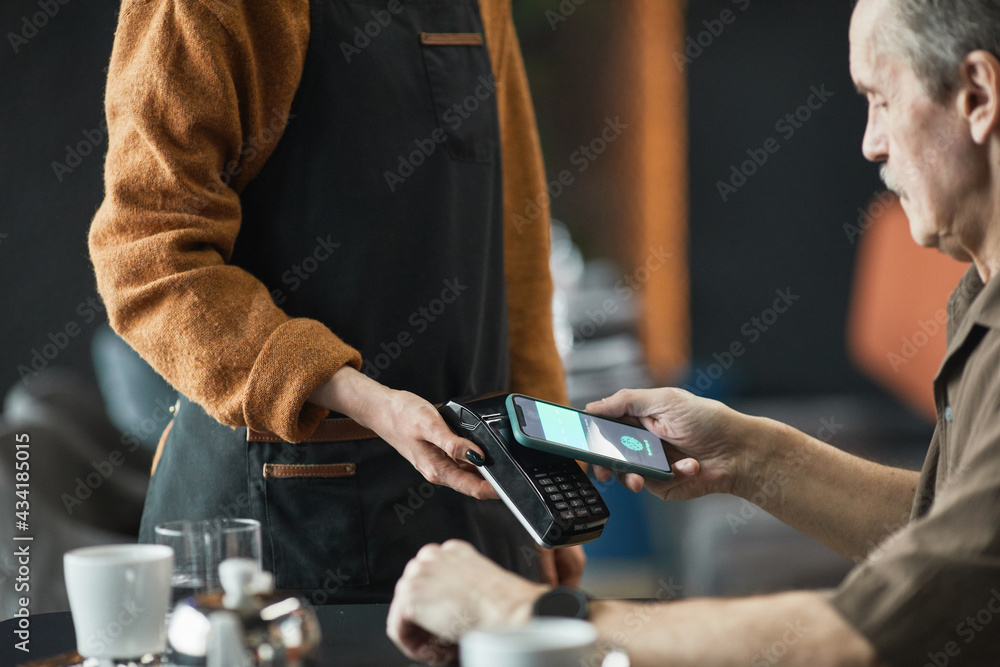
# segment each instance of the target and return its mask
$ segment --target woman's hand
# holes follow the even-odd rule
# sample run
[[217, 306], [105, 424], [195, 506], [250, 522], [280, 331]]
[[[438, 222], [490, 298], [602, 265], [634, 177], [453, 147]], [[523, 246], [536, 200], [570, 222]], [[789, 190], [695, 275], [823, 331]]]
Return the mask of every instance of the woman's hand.
[[413, 393], [390, 389], [350, 367], [343, 367], [324, 385], [314, 391], [309, 401], [347, 415], [363, 426], [372, 430], [401, 454], [431, 483], [446, 486], [466, 495], [481, 499], [497, 499], [498, 495], [489, 484], [467, 460], [467, 451], [484, 458], [482, 450], [475, 444], [453, 433], [434, 406]]
[[[698, 397], [678, 388], [622, 390], [610, 397], [587, 405], [586, 412], [618, 419], [633, 417], [640, 425], [667, 441], [666, 452], [676, 477], [666, 482], [646, 479], [635, 473], [617, 473], [621, 482], [632, 491], [639, 492], [644, 487], [664, 500], [688, 500], [712, 493], [734, 493], [742, 481], [750, 478], [749, 468], [754, 458], [746, 446], [751, 430], [748, 425], [749, 418], [716, 401]], [[595, 476], [604, 482], [612, 475], [612, 469], [595, 465]]]
[[549, 549], [536, 545], [539, 555], [540, 574], [541, 582], [554, 587], [560, 586], [579, 587], [586, 563], [586, 557], [583, 547], [579, 545]]

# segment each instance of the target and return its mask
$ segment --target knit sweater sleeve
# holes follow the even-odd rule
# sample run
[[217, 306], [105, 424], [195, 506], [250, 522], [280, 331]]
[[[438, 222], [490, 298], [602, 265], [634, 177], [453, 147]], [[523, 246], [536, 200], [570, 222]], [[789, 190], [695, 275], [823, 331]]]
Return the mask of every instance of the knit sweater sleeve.
[[290, 317], [276, 306], [264, 284], [229, 262], [241, 224], [240, 191], [259, 170], [282, 134], [302, 71], [308, 40], [308, 0], [278, 3], [228, 3], [205, 0], [126, 0], [122, 7], [109, 70], [106, 96], [109, 142], [105, 174], [105, 198], [92, 223], [88, 243], [98, 285], [113, 328], [167, 380], [223, 424], [273, 432], [290, 441], [305, 439], [327, 412], [305, 399], [345, 364], [360, 367], [360, 355], [317, 320]]

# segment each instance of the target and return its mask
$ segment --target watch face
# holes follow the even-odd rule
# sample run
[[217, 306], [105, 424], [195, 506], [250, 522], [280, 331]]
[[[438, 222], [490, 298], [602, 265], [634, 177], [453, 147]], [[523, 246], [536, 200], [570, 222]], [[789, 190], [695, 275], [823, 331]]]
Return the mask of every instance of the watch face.
[[557, 587], [541, 596], [536, 602], [533, 613], [537, 616], [545, 616], [575, 618], [585, 619], [589, 617], [589, 597], [580, 590], [567, 587]]

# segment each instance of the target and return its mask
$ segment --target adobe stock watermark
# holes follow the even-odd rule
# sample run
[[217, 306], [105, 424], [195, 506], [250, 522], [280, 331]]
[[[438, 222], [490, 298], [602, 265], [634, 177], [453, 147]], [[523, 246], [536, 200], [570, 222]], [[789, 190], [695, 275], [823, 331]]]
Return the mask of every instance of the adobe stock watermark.
[[[966, 646], [972, 643], [981, 633], [986, 632], [995, 619], [1000, 613], [1000, 590], [992, 587], [989, 597], [984, 605], [973, 615], [968, 616], [957, 624], [955, 632], [964, 642]], [[922, 667], [946, 667], [952, 663], [953, 659], [959, 657], [962, 652], [962, 646], [956, 641], [949, 641], [938, 651], [928, 651], [927, 660]]]
[[[768, 163], [769, 159], [781, 149], [782, 145], [775, 137], [767, 137], [759, 148], [750, 148], [745, 151], [749, 159], [730, 165], [729, 179], [717, 181], [716, 187], [723, 202], [727, 202], [731, 196], [738, 192], [756, 173]], [[818, 87], [813, 85], [804, 103], [777, 120], [773, 127], [785, 142], [791, 140], [834, 95], [834, 93], [827, 90], [824, 83]]]
[[[251, 517], [250, 506], [253, 499], [266, 494], [266, 480], [262, 477], [257, 477], [248, 484], [248, 491], [238, 493], [227, 502], [221, 504], [217, 507], [216, 516], [220, 518], [224, 517], [232, 519]], [[278, 455], [268, 462], [280, 465], [296, 463], [297, 458], [295, 448], [287, 443], [283, 443]]]
[[276, 143], [291, 120], [295, 119], [298, 115], [292, 113], [282, 114], [276, 109], [272, 109], [270, 121], [253, 136], [242, 141], [238, 150], [239, 158], [230, 160], [224, 165], [224, 169], [219, 174], [219, 180], [228, 187], [233, 177], [241, 174], [246, 164], [250, 163]]
[[[898, 195], [904, 195], [906, 189], [901, 183], [918, 181], [924, 171], [940, 168], [939, 160], [962, 136], [961, 132], [954, 128], [935, 127], [933, 131], [933, 141], [918, 154], [908, 158], [902, 163], [894, 162], [891, 172], [887, 163], [882, 163], [879, 168], [880, 177], [889, 189]], [[901, 174], [904, 178], [900, 179]]]
[[[687, 35], [683, 52], [679, 51], [674, 52], [673, 57], [674, 62], [679, 72], [684, 72], [685, 66], [692, 63], [714, 44], [717, 39], [722, 36], [727, 26], [732, 25], [737, 19], [738, 15], [732, 9], [724, 8], [716, 18], [703, 20], [702, 25], [705, 29], [693, 35]], [[751, 0], [730, 0], [741, 12], [745, 12], [751, 4]]]
[[630, 126], [620, 120], [620, 115], [614, 118], [606, 117], [603, 128], [588, 142], [579, 146], [569, 157], [569, 163], [576, 168], [575, 172], [569, 169], [562, 169], [555, 179], [547, 183], [546, 190], [533, 199], [529, 197], [525, 198], [522, 211], [513, 213], [512, 218], [516, 231], [521, 232], [540, 218], [547, 204], [558, 198], [571, 186], [576, 182], [576, 174], [583, 174]]
[[477, 626], [479, 621], [473, 614], [471, 610], [463, 606], [452, 613], [452, 619], [449, 626], [439, 635], [434, 635], [420, 651], [420, 658], [425, 662], [417, 663], [411, 663], [410, 667], [422, 667], [426, 664], [438, 665], [443, 663], [440, 656], [450, 656], [454, 654], [458, 639]]
[[438, 487], [430, 482], [425, 480], [416, 487], [411, 486], [408, 490], [408, 495], [404, 504], [399, 502], [394, 504], [394, 510], [401, 526], [405, 525], [406, 521], [424, 507], [427, 501], [434, 496]]
[[75, 485], [71, 492], [65, 492], [59, 497], [68, 515], [72, 516], [75, 509], [84, 504], [126, 461], [122, 448], [129, 453], [135, 452], [141, 444], [141, 435], [148, 435], [158, 428], [163, 428], [173, 415], [173, 408], [169, 402], [169, 398], [158, 397], [149, 417], [144, 417], [137, 426], [122, 434], [120, 439], [121, 449], [114, 449], [106, 457], [99, 461], [90, 460], [91, 471], [75, 478]]
[[22, 382], [26, 385], [53, 362], [84, 330], [80, 323], [88, 325], [96, 321], [98, 317], [106, 311], [100, 299], [95, 296], [91, 296], [78, 304], [74, 312], [80, 317], [69, 320], [55, 331], [49, 332], [42, 344], [31, 349], [27, 363], [18, 363], [17, 370]]
[[[427, 137], [415, 139], [413, 143], [415, 148], [408, 153], [398, 155], [396, 168], [392, 171], [385, 170], [383, 176], [390, 191], [393, 192], [411, 176], [427, 161], [448, 138], [444, 128], [438, 126], [433, 129]], [[460, 102], [455, 103], [441, 115], [441, 120], [453, 131], [457, 131], [461, 125], [496, 95], [496, 83], [492, 74], [480, 76], [475, 90]]]
[[786, 621], [784, 625], [785, 629], [780, 638], [764, 649], [753, 655], [751, 659], [751, 667], [769, 667], [775, 665], [782, 659], [789, 649], [799, 643], [804, 636], [810, 632], [810, 628], [804, 625], [801, 620], [796, 619], [795, 621]]
[[105, 628], [96, 631], [86, 639], [87, 648], [97, 654], [102, 653], [112, 646], [119, 637], [146, 611], [146, 607], [140, 607], [137, 600], [124, 600], [121, 605], [121, 609], [114, 620], [110, 621]]
[[901, 337], [901, 344], [897, 351], [887, 352], [887, 358], [893, 370], [898, 373], [900, 368], [908, 363], [917, 356], [922, 349], [928, 345], [931, 340], [941, 332], [946, 330], [947, 322], [947, 309], [941, 308], [935, 312], [933, 318], [925, 320], [918, 320], [916, 330], [909, 336]]
[[103, 116], [97, 127], [92, 129], [85, 129], [80, 132], [84, 137], [72, 145], [68, 144], [65, 147], [65, 154], [63, 162], [52, 161], [51, 166], [57, 182], [61, 183], [66, 175], [71, 173], [82, 164], [84, 159], [100, 147], [106, 140], [108, 132], [107, 118]]
[[[866, 541], [865, 548], [861, 553], [852, 555], [851, 559], [859, 563], [864, 562], [873, 563], [883, 558], [908, 531], [911, 521], [911, 511], [909, 507], [900, 513], [895, 521], [885, 522], [881, 529], [885, 537], [879, 540], [871, 539]], [[948, 476], [931, 488], [921, 490], [919, 497], [915, 499], [915, 506], [929, 507], [937, 496], [941, 495], [959, 483], [972, 467], [969, 462], [965, 461], [956, 468], [950, 470]]]
[[[862, 552], [852, 555], [850, 559], [858, 563], [864, 562], [874, 563], [880, 560], [893, 549], [894, 545], [906, 535], [911, 522], [911, 512], [908, 508], [899, 514], [896, 520], [885, 522], [881, 528], [883, 539], [867, 539]], [[935, 497], [942, 494], [959, 482], [970, 470], [970, 463], [966, 461], [956, 468], [950, 471], [947, 477], [932, 488], [921, 490], [919, 498], [915, 498], [916, 506], [929, 507], [933, 502]]]
[[549, 9], [545, 11], [545, 17], [549, 24], [553, 32], [573, 14], [579, 6], [584, 4], [587, 0], [561, 0], [558, 5], [556, 11]]
[[887, 190], [883, 190], [875, 193], [873, 202], [866, 208], [861, 207], [857, 208], [858, 217], [855, 223], [845, 223], [842, 227], [850, 244], [854, 245], [863, 234], [894, 205], [897, 199], [895, 194]]
[[694, 378], [681, 388], [702, 397], [730, 369], [734, 366], [735, 362], [746, 353], [748, 346], [754, 344], [777, 323], [781, 315], [785, 314], [800, 299], [800, 295], [794, 294], [790, 287], [775, 290], [776, 297], [770, 307], [764, 309], [759, 314], [747, 319], [739, 329], [745, 340], [739, 339], [732, 341], [725, 350], [713, 353], [714, 362], [703, 369], [699, 368], [696, 372]]
[[415, 335], [422, 334], [443, 314], [450, 304], [454, 303], [468, 287], [457, 278], [445, 279], [439, 296], [412, 312], [406, 320], [412, 329], [400, 331], [393, 340], [380, 342], [381, 351], [368, 359], [363, 360], [361, 372], [376, 380], [393, 362], [401, 357], [405, 350], [413, 344]]
[[[246, 166], [263, 154], [269, 151], [282, 135], [284, 128], [298, 115], [290, 113], [283, 115], [276, 109], [272, 109], [270, 121], [254, 135], [241, 141], [237, 153], [239, 157], [229, 160], [218, 174], [218, 179], [206, 182], [203, 189], [212, 195], [216, 195], [229, 186], [233, 178], [240, 175]], [[184, 197], [177, 206], [177, 211], [192, 216], [199, 216], [211, 202], [211, 196], [189, 194], [185, 191]]]
[[597, 651], [589, 659], [580, 661], [580, 667], [601, 667], [604, 655], [621, 648], [627, 648], [631, 639], [637, 634], [657, 615], [666, 608], [664, 604], [682, 597], [684, 585], [676, 583], [672, 576], [668, 579], [659, 578], [656, 593], [641, 602], [635, 603], [627, 614], [623, 618], [620, 627], [612, 636], [598, 640]]
[[328, 568], [325, 572], [326, 576], [323, 583], [320, 588], [313, 590], [310, 594], [310, 600], [313, 605], [323, 605], [336, 596], [344, 586], [349, 585], [350, 580], [350, 576], [343, 572], [343, 568], [338, 566], [336, 572]]
[[[901, 167], [895, 167], [891, 180], [895, 181], [901, 173], [911, 178], [919, 175], [921, 169], [933, 167], [941, 154], [949, 149], [961, 136], [959, 132], [937, 127], [934, 131], [933, 143], [927, 147], [917, 156], [906, 160]], [[855, 244], [860, 237], [898, 201], [898, 193], [888, 190], [882, 190], [874, 193], [874, 199], [867, 209], [859, 207], [857, 220], [853, 223], [846, 223], [842, 226], [849, 243]], [[880, 174], [884, 183], [887, 179], [887, 167], [884, 163], [880, 169]]]
[[[764, 477], [756, 482], [756, 491], [748, 498], [741, 498], [738, 514], [727, 512], [726, 520], [734, 536], [744, 526], [759, 515], [764, 504], [779, 495], [791, 480], [812, 458], [812, 454], [804, 451], [792, 450], [785, 455], [785, 463], [770, 470], [764, 471]], [[837, 422], [833, 416], [829, 418], [821, 418], [816, 438], [828, 444], [845, 426]]]
[[22, 16], [19, 26], [18, 32], [8, 31], [7, 36], [15, 55], [32, 39], [39, 34], [40, 30], [46, 27], [49, 23], [59, 12], [62, 6], [68, 4], [71, 0], [38, 0], [37, 5], [40, 10], [28, 15]]
[[[302, 259], [300, 263], [294, 264], [287, 270], [282, 273], [281, 278], [282, 283], [287, 286], [289, 292], [295, 292], [332, 256], [334, 251], [341, 247], [341, 243], [332, 241], [331, 234], [324, 237], [316, 236], [316, 244], [312, 251]], [[270, 291], [272, 299], [276, 305], [281, 305], [288, 299], [283, 288], [275, 288]]]
[[353, 57], [361, 54], [382, 32], [392, 21], [394, 17], [403, 11], [403, 5], [401, 0], [389, 0], [385, 9], [370, 9], [372, 20], [365, 23], [364, 28], [356, 26], [353, 32], [353, 38], [351, 43], [341, 41], [339, 47], [347, 63], [351, 63]]
[[594, 336], [608, 321], [610, 316], [616, 313], [639, 292], [642, 290], [653, 274], [663, 268], [674, 255], [664, 250], [663, 244], [650, 250], [643, 264], [630, 273], [624, 275], [615, 284], [614, 289], [618, 298], [608, 298], [603, 301], [600, 308], [585, 310], [586, 321], [574, 329], [574, 339], [584, 340]]

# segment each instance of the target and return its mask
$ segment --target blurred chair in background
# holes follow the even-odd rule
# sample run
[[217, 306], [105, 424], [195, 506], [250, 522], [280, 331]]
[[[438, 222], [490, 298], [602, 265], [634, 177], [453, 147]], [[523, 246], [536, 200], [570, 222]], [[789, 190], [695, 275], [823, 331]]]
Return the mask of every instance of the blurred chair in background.
[[92, 351], [97, 380], [110, 420], [121, 432], [129, 435], [139, 442], [142, 448], [154, 453], [160, 437], [171, 418], [171, 409], [178, 397], [178, 392], [164, 380], [122, 339], [105, 323], [95, 333], [92, 343]]
[[[13, 521], [0, 523], [0, 540], [12, 545], [14, 535], [30, 535], [31, 570], [30, 609], [34, 614], [69, 609], [63, 580], [62, 554], [72, 548], [100, 544], [136, 541], [156, 440], [170, 419], [170, 408], [177, 394], [108, 328], [95, 337], [93, 348], [95, 364], [104, 398], [95, 386], [70, 370], [50, 368], [27, 383], [18, 383], [7, 392], [0, 421], [0, 440], [13, 443], [17, 434], [29, 435], [29, 494], [17, 497], [15, 448], [0, 448], [0, 503], [14, 509], [16, 500], [29, 500], [28, 527], [23, 531]], [[15, 591], [18, 563], [11, 548], [0, 553], [0, 620], [9, 618], [17, 608]]]

